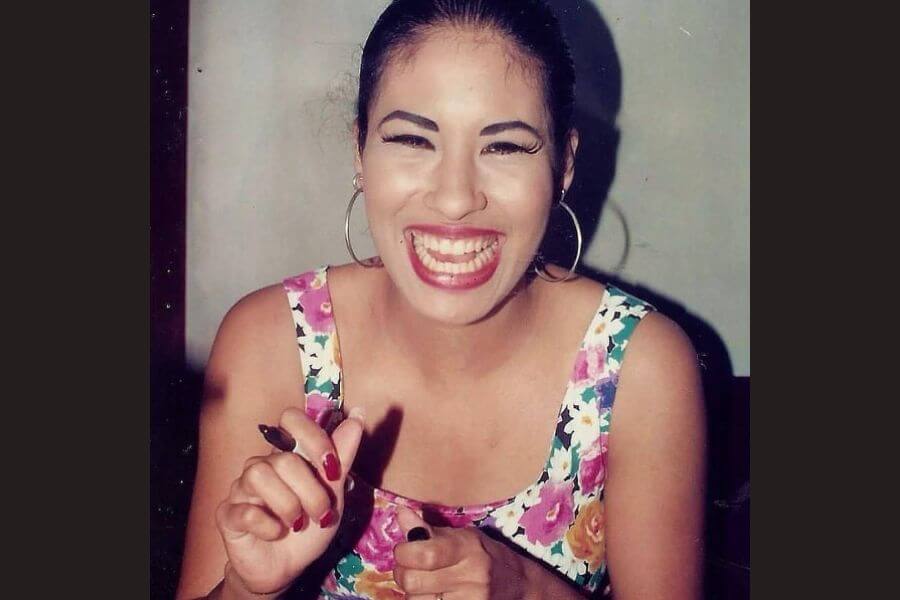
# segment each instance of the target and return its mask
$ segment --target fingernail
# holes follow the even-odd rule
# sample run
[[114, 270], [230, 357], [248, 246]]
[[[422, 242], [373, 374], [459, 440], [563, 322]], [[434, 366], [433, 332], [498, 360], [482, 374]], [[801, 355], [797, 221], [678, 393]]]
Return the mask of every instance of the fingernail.
[[336, 456], [330, 452], [324, 456], [323, 465], [327, 479], [331, 481], [335, 481], [339, 479], [340, 473], [340, 468]]
[[356, 406], [349, 411], [348, 417], [355, 419], [361, 423], [365, 423], [365, 410], [360, 406]]
[[408, 542], [422, 541], [430, 539], [430, 535], [427, 529], [420, 526], [418, 526], [413, 528], [408, 532], [406, 537]]
[[329, 526], [333, 523], [335, 519], [335, 515], [333, 510], [329, 509], [321, 518], [319, 522], [320, 528], [325, 528]]
[[301, 530], [303, 526], [304, 522], [304, 516], [302, 513], [294, 522], [292, 526], [292, 531], [297, 532]]

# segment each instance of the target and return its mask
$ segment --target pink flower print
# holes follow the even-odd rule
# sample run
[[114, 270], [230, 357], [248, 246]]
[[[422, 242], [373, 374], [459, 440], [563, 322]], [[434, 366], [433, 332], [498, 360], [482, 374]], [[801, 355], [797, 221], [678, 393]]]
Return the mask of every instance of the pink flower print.
[[354, 548], [365, 562], [373, 566], [380, 572], [387, 572], [392, 570], [394, 565], [393, 550], [397, 543], [403, 541], [403, 535], [396, 518], [397, 512], [395, 506], [376, 500], [371, 518], [368, 526]]
[[573, 505], [573, 495], [574, 481], [570, 481], [559, 484], [548, 480], [541, 489], [539, 495], [540, 501], [535, 505], [527, 509], [519, 520], [528, 541], [548, 546], [560, 539], [574, 520]]
[[304, 292], [310, 289], [317, 275], [316, 271], [312, 271], [307, 273], [286, 279], [284, 283], [288, 290], [298, 292]]
[[476, 521], [482, 519], [486, 516], [489, 509], [488, 507], [481, 508], [477, 507], [453, 511], [443, 510], [425, 505], [423, 508], [423, 519], [429, 524], [440, 527], [449, 527], [458, 528], [470, 526]]
[[329, 415], [330, 410], [333, 408], [333, 400], [329, 397], [321, 394], [313, 393], [307, 394], [306, 405], [306, 412], [307, 416], [316, 421], [320, 426], [324, 425]]
[[576, 356], [576, 360], [571, 379], [576, 383], [599, 377], [603, 372], [605, 368], [606, 358], [606, 349], [602, 346], [590, 346], [579, 351]]
[[580, 461], [578, 475], [578, 481], [582, 494], [588, 495], [597, 491], [604, 481], [605, 477], [607, 444], [606, 439], [608, 434], [601, 433], [599, 438], [592, 443], [580, 456]]
[[327, 287], [324, 286], [317, 289], [311, 289], [301, 295], [300, 300], [305, 318], [313, 332], [320, 333], [327, 333], [333, 331], [333, 322], [331, 301]]

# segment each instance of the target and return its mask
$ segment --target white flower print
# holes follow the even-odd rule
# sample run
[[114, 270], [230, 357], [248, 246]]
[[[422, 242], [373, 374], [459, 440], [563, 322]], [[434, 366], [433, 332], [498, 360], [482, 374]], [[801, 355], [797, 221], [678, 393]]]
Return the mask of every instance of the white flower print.
[[586, 448], [598, 437], [600, 430], [600, 417], [596, 404], [592, 402], [588, 403], [576, 398], [569, 406], [569, 412], [572, 418], [564, 427], [564, 432], [571, 434], [571, 445], [573, 448], [576, 444], [580, 444], [581, 448]]
[[573, 463], [572, 459], [571, 452], [568, 448], [560, 448], [555, 449], [550, 459], [550, 467], [548, 472], [550, 479], [558, 482], [562, 482], [569, 477]]
[[516, 504], [521, 505], [525, 508], [528, 508], [537, 504], [541, 501], [539, 495], [543, 484], [539, 484], [531, 487], [518, 495], [515, 500]]
[[567, 541], [562, 544], [563, 554], [552, 554], [550, 557], [551, 563], [569, 578], [573, 579], [580, 575], [586, 574], [587, 568], [587, 563], [583, 560], [576, 558], [569, 547]]
[[498, 508], [491, 514], [495, 522], [496, 527], [507, 537], [512, 537], [519, 527], [519, 520], [524, 512], [524, 508], [517, 502], [513, 502], [509, 504]]
[[[621, 318], [616, 316], [616, 309], [611, 305], [604, 315], [600, 316], [597, 320], [592, 331], [594, 343], [598, 344], [607, 349], [611, 337], [619, 333], [626, 326]], [[612, 299], [618, 299], [620, 303], [625, 300], [624, 297], [612, 297]]]

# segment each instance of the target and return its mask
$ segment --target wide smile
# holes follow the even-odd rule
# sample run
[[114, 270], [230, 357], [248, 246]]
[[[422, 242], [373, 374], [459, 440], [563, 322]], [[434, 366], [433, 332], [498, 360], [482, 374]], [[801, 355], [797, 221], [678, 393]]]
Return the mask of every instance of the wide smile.
[[408, 243], [408, 254], [414, 271], [426, 284], [444, 289], [470, 289], [486, 283], [491, 277], [499, 264], [503, 235], [499, 232], [492, 230], [469, 228], [450, 228], [426, 225], [409, 227], [406, 232]]

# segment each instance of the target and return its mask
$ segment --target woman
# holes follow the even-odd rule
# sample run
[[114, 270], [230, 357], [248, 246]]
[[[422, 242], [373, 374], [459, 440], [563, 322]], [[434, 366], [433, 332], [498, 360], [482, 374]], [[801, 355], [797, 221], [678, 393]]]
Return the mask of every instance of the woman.
[[[695, 354], [682, 331], [639, 299], [535, 259], [552, 210], [565, 210], [563, 198], [573, 179], [578, 134], [571, 124], [574, 71], [558, 25], [546, 6], [530, 1], [396, 0], [381, 15], [363, 48], [357, 116], [354, 198], [363, 195], [378, 259], [310, 271], [249, 295], [233, 306], [220, 327], [208, 365], [206, 398], [201, 417], [200, 454], [178, 598], [278, 598], [301, 589], [331, 598], [576, 598], [613, 589], [616, 598], [697, 598], [700, 590], [704, 451], [702, 401]], [[275, 451], [257, 429], [269, 439], [295, 452]]]

